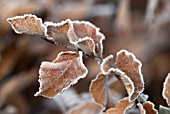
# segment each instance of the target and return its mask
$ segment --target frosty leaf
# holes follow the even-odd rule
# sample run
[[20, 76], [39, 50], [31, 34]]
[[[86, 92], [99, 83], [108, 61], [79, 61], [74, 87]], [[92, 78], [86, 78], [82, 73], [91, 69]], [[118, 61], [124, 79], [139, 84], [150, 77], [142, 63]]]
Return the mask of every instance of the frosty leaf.
[[109, 68], [109, 75], [114, 75], [118, 77], [116, 78], [119, 78], [123, 83], [126, 89], [129, 96], [129, 101], [131, 101], [134, 99], [131, 100], [131, 98], [134, 92], [135, 88], [134, 87], [134, 83], [132, 81], [125, 73], [118, 69], [111, 68], [110, 70]]
[[90, 87], [90, 91], [96, 102], [102, 105], [107, 108], [111, 108], [111, 107], [115, 106], [116, 102], [115, 104], [115, 100], [114, 102], [111, 95], [109, 92], [106, 81], [107, 81], [107, 76], [103, 74], [98, 74], [96, 78], [96, 79], [93, 80]]
[[117, 103], [116, 107], [109, 109], [106, 111], [106, 114], [125, 114], [127, 110], [133, 107], [134, 103], [135, 102], [129, 102], [128, 98], [123, 98], [125, 99], [120, 100], [118, 104]]
[[92, 38], [88, 37], [84, 37], [86, 38], [80, 39], [76, 42], [77, 46], [78, 47], [84, 52], [89, 55], [93, 55], [93, 54], [95, 51], [95, 44]]
[[159, 107], [159, 114], [170, 114], [170, 108], [162, 106], [161, 104]]
[[74, 33], [77, 38], [82, 38], [89, 37], [93, 39], [95, 44], [95, 50], [94, 55], [98, 57], [102, 58], [103, 49], [103, 45], [102, 42], [105, 38], [104, 35], [100, 32], [99, 31], [101, 30], [92, 24], [88, 22], [82, 21], [73, 21], [73, 23]]
[[117, 69], [120, 69], [122, 73], [128, 76], [126, 77], [129, 77], [132, 82], [133, 82], [134, 86], [135, 89], [133, 94], [130, 99], [131, 100], [135, 100], [138, 96], [139, 94], [143, 92], [144, 88], [144, 85], [143, 76], [141, 72], [141, 69], [142, 65], [140, 61], [136, 59], [136, 57], [131, 53], [125, 50], [122, 50], [118, 52], [116, 58], [115, 63], [113, 57], [112, 55], [111, 55], [104, 59], [103, 63], [101, 65], [101, 69], [103, 73], [107, 73], [110, 71], [108, 70], [113, 68]]
[[59, 23], [47, 22], [44, 23], [44, 24], [47, 28], [47, 37], [48, 39], [52, 39], [57, 42], [62, 42], [64, 45], [66, 42], [70, 42], [69, 41], [68, 37], [66, 40], [64, 37], [64, 39], [60, 37], [57, 37], [56, 34], [61, 36], [62, 35], [67, 36], [69, 32], [70, 31], [74, 28], [72, 28], [71, 20], [68, 19]]
[[155, 106], [152, 102], [148, 101], [144, 102], [146, 103], [141, 104], [139, 103], [137, 104], [140, 110], [141, 114], [158, 114], [158, 111], [153, 107]]
[[108, 70], [113, 67], [114, 63], [113, 55], [109, 55], [111, 56], [106, 57], [103, 61], [101, 65], [101, 69], [104, 74], [109, 72], [108, 71]]
[[53, 62], [42, 62], [41, 67], [40, 65], [39, 75], [40, 73], [39, 79], [40, 85], [39, 92], [38, 92], [34, 95], [37, 96], [53, 97], [57, 95], [69, 87], [73, 84], [77, 83], [77, 82], [80, 78], [84, 78], [88, 72], [82, 61], [82, 52], [77, 53], [68, 51], [69, 52], [61, 52]]
[[[47, 35], [49, 39], [53, 38], [55, 40], [61, 40], [63, 39], [58, 39], [51, 33], [53, 32], [57, 34], [62, 34], [68, 37], [67, 41], [68, 39], [72, 45], [73, 43], [77, 48], [77, 46], [84, 51], [85, 50], [88, 48], [88, 52], [90, 48], [90, 53], [92, 53], [96, 56], [100, 58], [102, 58], [103, 49], [103, 45], [102, 42], [105, 38], [103, 34], [99, 32], [99, 28], [96, 27], [92, 24], [88, 22], [82, 21], [72, 21], [68, 19], [65, 21], [60, 22], [62, 23], [58, 23], [46, 22], [45, 24], [47, 27]], [[83, 44], [85, 46], [82, 46], [82, 42]]]
[[170, 107], [170, 73], [169, 73], [165, 80], [164, 84], [163, 89], [162, 95], [163, 97], [166, 101], [169, 107]]
[[46, 29], [42, 22], [41, 18], [37, 18], [35, 15], [27, 14], [23, 16], [18, 16], [10, 18], [7, 19], [7, 20], [11, 25], [15, 32], [19, 34], [25, 33], [26, 34], [34, 34], [41, 35], [45, 35]]

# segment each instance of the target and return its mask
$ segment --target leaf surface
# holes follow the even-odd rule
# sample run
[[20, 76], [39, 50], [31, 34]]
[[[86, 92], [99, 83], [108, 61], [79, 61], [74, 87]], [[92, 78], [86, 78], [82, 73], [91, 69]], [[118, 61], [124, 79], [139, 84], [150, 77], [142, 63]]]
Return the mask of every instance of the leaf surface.
[[37, 96], [43, 96], [51, 98], [57, 95], [72, 85], [76, 83], [80, 78], [84, 78], [87, 74], [88, 71], [82, 61], [82, 52], [77, 53], [69, 51], [65, 52], [61, 52], [59, 53], [57, 58], [52, 62], [42, 62], [39, 72], [40, 76], [39, 77], [40, 86], [39, 91], [34, 95]]
[[11, 25], [14, 31], [19, 34], [24, 34], [22, 33], [29, 34], [33, 34], [42, 35], [44, 36], [46, 32], [46, 27], [43, 25], [42, 20], [42, 19], [35, 16], [36, 15], [29, 14], [27, 14], [23, 16], [18, 16], [10, 18], [7, 19], [7, 20]]
[[158, 111], [153, 107], [155, 106], [152, 102], [148, 101], [144, 102], [146, 103], [141, 104], [139, 103], [137, 104], [140, 110], [141, 114], [158, 114]]
[[93, 97], [97, 103], [103, 105], [107, 109], [112, 107], [116, 105], [114, 104], [118, 103], [114, 100], [113, 99], [109, 91], [109, 89], [107, 85], [107, 76], [103, 74], [98, 74], [96, 78], [92, 81], [90, 88], [90, 91]]
[[117, 103], [116, 107], [109, 109], [106, 111], [106, 114], [125, 114], [127, 110], [133, 107], [134, 103], [135, 102], [129, 102], [128, 98], [123, 98], [125, 99], [120, 100], [118, 104]]
[[125, 50], [122, 50], [117, 53], [116, 60], [114, 60], [113, 55], [111, 55], [104, 59], [103, 63], [101, 64], [101, 68], [102, 72], [106, 74], [107, 73], [109, 73], [109, 71], [115, 71], [115, 69], [119, 69], [120, 70], [119, 73], [119, 75], [121, 71], [122, 72], [121, 74], [125, 75], [130, 78], [130, 79], [134, 85], [134, 90], [132, 95], [131, 95], [129, 100], [132, 101], [136, 99], [140, 93], [142, 93], [144, 89], [144, 85], [143, 76], [141, 72], [141, 69], [142, 65], [140, 61], [131, 53]]

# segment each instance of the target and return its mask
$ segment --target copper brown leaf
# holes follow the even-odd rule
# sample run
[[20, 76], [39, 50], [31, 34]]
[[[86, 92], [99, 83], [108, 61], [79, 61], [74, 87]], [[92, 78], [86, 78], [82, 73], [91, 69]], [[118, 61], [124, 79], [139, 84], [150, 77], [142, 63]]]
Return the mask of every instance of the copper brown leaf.
[[32, 34], [43, 35], [43, 37], [46, 33], [46, 28], [43, 24], [41, 18], [39, 18], [34, 15], [30, 14], [27, 14], [23, 16], [18, 16], [10, 18], [7, 19], [7, 20], [11, 25], [14, 31], [19, 34], [24, 34], [22, 33], [28, 34]]
[[114, 107], [117, 102], [114, 101], [112, 97], [107, 86], [106, 80], [107, 82], [107, 76], [103, 74], [99, 73], [101, 74], [98, 74], [96, 78], [92, 81], [90, 88], [90, 91], [93, 97], [97, 103], [103, 105], [106, 109], [109, 108]]
[[89, 37], [93, 39], [95, 44], [94, 55], [100, 58], [102, 58], [103, 49], [103, 45], [102, 43], [105, 38], [103, 34], [101, 33], [99, 28], [98, 28], [94, 25], [88, 22], [84, 21], [73, 21], [73, 25], [74, 31], [75, 36], [80, 39], [81, 38]]
[[164, 84], [163, 89], [162, 95], [163, 97], [166, 101], [169, 107], [170, 107], [170, 73], [169, 73], [165, 80]]
[[134, 84], [130, 78], [123, 72], [119, 69], [116, 69], [112, 68], [110, 69], [109, 70], [109, 75], [111, 75], [116, 76], [119, 80], [120, 78], [120, 80], [124, 85], [128, 94], [129, 101], [131, 101], [130, 98], [131, 98], [133, 94], [135, 89]]
[[44, 24], [47, 28], [47, 39], [52, 39], [56, 42], [60, 42], [64, 44], [66, 44], [70, 41], [69, 40], [68, 38], [61, 37], [62, 35], [64, 36], [68, 36], [69, 38], [68, 33], [71, 32], [73, 30], [71, 20], [69, 19], [66, 20], [59, 23], [47, 22], [44, 23]]
[[103, 58], [103, 61], [101, 65], [101, 69], [104, 74], [107, 74], [109, 69], [113, 67], [114, 65], [114, 58], [113, 57], [115, 56], [112, 55], [107, 56], [104, 60]]
[[140, 61], [131, 53], [125, 50], [122, 50], [118, 52], [117, 55], [115, 63], [115, 67], [120, 69], [131, 79], [134, 84], [135, 89], [133, 94], [130, 100], [133, 100], [137, 98], [139, 94], [143, 92], [144, 88], [144, 85], [143, 76], [141, 72], [141, 69], [142, 65]]
[[82, 52], [77, 53], [69, 51], [65, 52], [60, 52], [57, 57], [53, 62], [42, 62], [39, 72], [40, 76], [39, 77], [40, 86], [39, 91], [34, 95], [37, 96], [43, 96], [51, 98], [57, 95], [72, 85], [76, 83], [80, 78], [84, 78], [88, 72], [85, 66], [82, 61]]
[[152, 102], [148, 101], [144, 102], [146, 103], [141, 104], [139, 103], [137, 104], [140, 110], [141, 114], [158, 114], [158, 111], [153, 107], [155, 106]]
[[[57, 39], [54, 34], [51, 34], [52, 32], [56, 34], [62, 34], [68, 37], [68, 39], [65, 39], [66, 41], [69, 40], [70, 43], [75, 45], [77, 47], [84, 51], [85, 50], [88, 48], [88, 52], [90, 49], [90, 52], [94, 54], [96, 56], [100, 58], [102, 58], [103, 49], [103, 45], [102, 42], [105, 38], [104, 35], [99, 31], [101, 30], [89, 22], [83, 21], [72, 21], [69, 19], [65, 20], [67, 21], [61, 21], [63, 22], [59, 23], [46, 22], [45, 25], [47, 28], [47, 34], [48, 38], [56, 40]], [[59, 38], [58, 40], [64, 40], [60, 38]], [[82, 47], [82, 43], [84, 44]]]
[[122, 50], [118, 52], [116, 58], [115, 63], [113, 57], [112, 55], [111, 55], [106, 58], [101, 65], [101, 69], [103, 73], [108, 73], [110, 69], [120, 69], [123, 74], [127, 75], [133, 83], [134, 85], [134, 89], [135, 89], [133, 94], [132, 95], [129, 100], [131, 100], [131, 101], [136, 99], [140, 93], [142, 93], [144, 89], [144, 85], [143, 76], [141, 72], [141, 69], [142, 65], [140, 61], [131, 53], [125, 50]]
[[127, 110], [133, 107], [134, 103], [135, 102], [129, 102], [128, 98], [123, 98], [125, 99], [120, 100], [118, 104], [117, 103], [116, 107], [109, 109], [106, 111], [106, 114], [125, 114]]

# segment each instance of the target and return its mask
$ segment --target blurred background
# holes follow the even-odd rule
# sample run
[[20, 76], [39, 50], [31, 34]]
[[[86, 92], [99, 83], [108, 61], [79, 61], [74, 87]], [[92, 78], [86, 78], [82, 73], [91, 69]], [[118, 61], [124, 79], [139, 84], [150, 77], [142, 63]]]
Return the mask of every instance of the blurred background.
[[[0, 114], [63, 114], [67, 112], [71, 112], [71, 114], [79, 114], [84, 110], [88, 112], [80, 114], [99, 114], [95, 112], [101, 108], [95, 104], [93, 100], [89, 100], [88, 103], [83, 104], [87, 99], [91, 99], [91, 96], [88, 91], [91, 80], [95, 78], [99, 71], [99, 65], [93, 60], [89, 58], [85, 58], [84, 64], [85, 63], [89, 70], [88, 76], [84, 79], [82, 79], [75, 85], [61, 95], [53, 99], [49, 99], [41, 97], [34, 97], [35, 92], [38, 91], [39, 84], [38, 81], [38, 71], [41, 61], [50, 61], [54, 60], [58, 53], [67, 49], [63, 47], [54, 45], [42, 40], [39, 36], [33, 35], [16, 35], [6, 19], [17, 15], [30, 14], [34, 14], [43, 19], [44, 22], [47, 21], [59, 22], [69, 18], [72, 20], [82, 20], [89, 21], [101, 29], [101, 32], [106, 36], [106, 40], [104, 42], [104, 57], [110, 54], [115, 55], [118, 50], [125, 49], [135, 54], [137, 58], [143, 63], [142, 72], [144, 76], [145, 85], [145, 89], [144, 93], [149, 95], [149, 100], [153, 102], [156, 106], [157, 109], [160, 104], [166, 106], [166, 104], [162, 97], [162, 89], [164, 80], [170, 70], [170, 0], [0, 0]], [[127, 94], [120, 82], [115, 82], [112, 86], [115, 95], [119, 100]], [[82, 107], [78, 106], [81, 102]]]

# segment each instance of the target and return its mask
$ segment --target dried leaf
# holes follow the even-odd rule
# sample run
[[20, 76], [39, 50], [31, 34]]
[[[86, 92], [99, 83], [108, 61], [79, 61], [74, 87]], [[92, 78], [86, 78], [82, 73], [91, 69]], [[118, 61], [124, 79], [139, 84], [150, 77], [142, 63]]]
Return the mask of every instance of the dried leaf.
[[135, 102], [129, 102], [128, 98], [123, 98], [125, 99], [120, 100], [116, 107], [109, 109], [106, 111], [106, 114], [125, 114], [127, 110], [133, 107], [134, 103]]
[[89, 37], [84, 37], [86, 38], [80, 39], [76, 42], [77, 47], [78, 47], [84, 52], [89, 55], [93, 55], [93, 54], [95, 51], [95, 44], [93, 39]]
[[110, 107], [116, 106], [114, 105], [118, 102], [114, 101], [113, 100], [113, 99], [111, 95], [107, 86], [106, 80], [107, 82], [107, 76], [103, 74], [98, 74], [97, 76], [92, 82], [90, 87], [90, 91], [96, 102], [102, 105], [107, 108], [112, 108]]
[[[100, 31], [99, 33], [99, 28], [98, 28], [92, 24], [88, 22], [82, 21], [72, 21], [68, 19], [65, 21], [60, 22], [62, 23], [58, 23], [46, 22], [45, 24], [47, 27], [47, 35], [49, 39], [53, 39], [56, 40], [55, 36], [50, 33], [53, 32], [54, 32], [58, 34], [62, 34], [68, 37], [68, 40], [77, 47], [78, 47], [84, 51], [84, 49], [85, 51], [88, 47], [90, 51], [91, 52], [96, 56], [100, 58], [102, 58], [103, 49], [103, 45], [102, 42], [105, 38], [103, 34]], [[60, 37], [58, 40], [62, 40]], [[83, 42], [84, 46], [81, 45]]]
[[158, 111], [153, 107], [155, 106], [152, 102], [148, 101], [144, 102], [146, 103], [141, 104], [139, 103], [137, 104], [140, 110], [141, 114], [158, 114]]
[[23, 16], [18, 16], [10, 18], [7, 19], [7, 20], [11, 25], [14, 31], [19, 34], [24, 34], [22, 33], [31, 34], [43, 35], [43, 37], [46, 33], [46, 28], [43, 24], [41, 18], [39, 18], [34, 15], [30, 14], [27, 14]]
[[125, 87], [127, 91], [129, 97], [129, 101], [132, 101], [131, 98], [134, 92], [135, 88], [134, 87], [134, 83], [132, 81], [125, 73], [118, 69], [111, 68], [110, 70], [109, 68], [109, 75], [114, 75], [118, 77], [116, 78], [119, 78], [121, 80]]
[[134, 86], [135, 89], [133, 94], [130, 98], [129, 100], [131, 100], [131, 101], [136, 99], [140, 93], [142, 93], [144, 89], [144, 85], [143, 76], [141, 72], [141, 68], [142, 66], [141, 62], [137, 59], [136, 58], [133, 54], [125, 50], [122, 50], [118, 52], [116, 58], [115, 63], [113, 63], [114, 59], [113, 61], [113, 56], [111, 55], [106, 58], [101, 65], [101, 69], [103, 72], [104, 73], [108, 73], [110, 69], [113, 69], [113, 71], [116, 69], [120, 69], [122, 73], [119, 74], [127, 75], [127, 77], [129, 77], [132, 82], [133, 82]]
[[88, 71], [87, 70], [82, 61], [82, 52], [78, 52], [80, 53], [78, 54], [74, 52], [69, 51], [67, 52], [60, 52], [60, 53], [56, 59], [52, 62], [42, 62], [41, 67], [40, 65], [39, 75], [40, 73], [39, 79], [40, 85], [39, 92], [36, 93], [35, 96], [43, 96], [48, 97], [50, 98], [55, 96], [77, 82], [80, 78], [84, 78], [87, 74]]
[[74, 28], [72, 28], [71, 20], [69, 19], [66, 20], [59, 23], [47, 22], [44, 23], [44, 24], [47, 28], [47, 39], [52, 39], [57, 42], [63, 42], [64, 43], [69, 41], [69, 39], [63, 39], [59, 37], [56, 37], [55, 34], [61, 34], [67, 36], [67, 33], [72, 32], [70, 31]]
[[170, 73], [169, 73], [165, 80], [164, 84], [163, 89], [162, 95], [163, 97], [166, 101], [169, 107], [170, 107]]
[[73, 23], [74, 33], [77, 38], [82, 38], [89, 37], [93, 39], [95, 44], [95, 48], [94, 51], [95, 49], [94, 55], [100, 58], [102, 58], [103, 49], [103, 45], [102, 42], [105, 38], [103, 34], [101, 33], [99, 28], [98, 28], [92, 24], [88, 22], [82, 21], [73, 21]]
[[159, 107], [159, 114], [170, 114], [170, 108], [162, 106], [161, 104]]
[[112, 55], [107, 56], [104, 60], [103, 58], [103, 61], [101, 65], [101, 69], [104, 74], [107, 74], [109, 69], [113, 67], [114, 65], [114, 61], [113, 57], [115, 56]]

